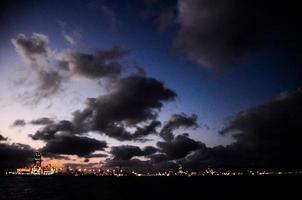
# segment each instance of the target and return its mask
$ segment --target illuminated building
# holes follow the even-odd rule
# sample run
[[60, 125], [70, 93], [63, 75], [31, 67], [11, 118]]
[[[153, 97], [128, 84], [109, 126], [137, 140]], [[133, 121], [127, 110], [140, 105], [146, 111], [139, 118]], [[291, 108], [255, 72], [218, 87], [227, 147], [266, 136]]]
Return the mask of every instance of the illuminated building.
[[183, 172], [182, 165], [179, 165], [178, 173], [182, 174]]
[[41, 153], [37, 152], [35, 153], [34, 162], [34, 166], [37, 167], [41, 167], [42, 163], [42, 157]]
[[17, 167], [16, 174], [19, 175], [52, 175], [56, 173], [57, 173], [58, 170], [50, 165], [49, 165], [42, 167], [42, 156], [40, 152], [36, 152], [33, 161], [33, 165], [32, 167], [18, 168]]
[[41, 167], [42, 163], [42, 157], [41, 153], [37, 152], [36, 151], [35, 155], [33, 163], [34, 163], [34, 164], [32, 168], [31, 174], [36, 175], [42, 175], [43, 172]]
[[17, 169], [16, 171], [18, 175], [30, 175], [31, 173], [31, 168], [17, 168]]
[[56, 173], [57, 173], [57, 169], [51, 166], [52, 165], [47, 165], [46, 167], [42, 167], [42, 171], [43, 173], [41, 174], [46, 175], [52, 175]]
[[178, 172], [176, 174], [179, 176], [185, 176], [186, 174], [183, 170], [182, 165], [179, 165]]

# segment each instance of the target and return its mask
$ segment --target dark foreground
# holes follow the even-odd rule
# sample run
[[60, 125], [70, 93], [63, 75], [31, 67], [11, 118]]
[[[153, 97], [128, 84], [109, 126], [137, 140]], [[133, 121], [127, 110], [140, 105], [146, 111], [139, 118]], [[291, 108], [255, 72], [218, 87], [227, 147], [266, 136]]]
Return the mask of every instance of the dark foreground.
[[64, 199], [81, 199], [85, 200], [94, 199], [160, 199], [205, 199], [232, 198], [236, 197], [242, 199], [261, 199], [265, 197], [269, 199], [275, 198], [292, 199], [299, 197], [300, 191], [300, 185], [302, 177], [288, 177], [284, 176], [278, 177], [223, 177], [27, 177], [17, 176], [15, 177], [0, 177], [0, 199], [10, 200], [11, 199], [24, 199], [28, 200], [45, 199], [54, 199], [59, 200]]

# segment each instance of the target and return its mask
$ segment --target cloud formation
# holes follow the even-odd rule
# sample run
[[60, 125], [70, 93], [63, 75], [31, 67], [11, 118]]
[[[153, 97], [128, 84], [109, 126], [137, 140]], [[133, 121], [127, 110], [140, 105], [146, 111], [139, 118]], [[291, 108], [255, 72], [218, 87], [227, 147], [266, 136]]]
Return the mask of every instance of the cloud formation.
[[[197, 150], [207, 148], [204, 144], [198, 141], [191, 139], [188, 134], [181, 134], [174, 137], [173, 131], [178, 128], [180, 124], [185, 126], [184, 124], [188, 125], [188, 127], [193, 126], [196, 122], [196, 118], [193, 114], [192, 117], [187, 117], [185, 121], [180, 120], [174, 120], [178, 122], [175, 125], [175, 126], [170, 123], [172, 127], [176, 128], [170, 130], [173, 136], [172, 140], [160, 141], [156, 143], [156, 147], [152, 146], [147, 146], [142, 149], [140, 147], [128, 145], [124, 145], [112, 147], [110, 153], [112, 155], [112, 159], [105, 160], [105, 167], [124, 167], [141, 171], [147, 171], [151, 172], [156, 171], [163, 171], [169, 169], [175, 170], [180, 162], [185, 158], [193, 153]], [[170, 118], [173, 119], [180, 118], [185, 116], [184, 114], [180, 115], [175, 114]], [[183, 123], [189, 119], [190, 119], [191, 123]], [[144, 160], [134, 157], [144, 157]]]
[[85, 156], [85, 158], [89, 159], [90, 158], [104, 158], [109, 156], [106, 154], [100, 153], [96, 153], [94, 154], [90, 154]]
[[40, 98], [47, 97], [58, 93], [58, 92], [61, 88], [63, 77], [57, 72], [52, 70], [48, 71], [43, 71], [43, 70], [38, 72], [38, 79], [39, 83], [36, 89], [37, 90], [35, 98], [37, 98], [37, 102]]
[[110, 152], [113, 157], [114, 160], [129, 160], [136, 156], [146, 156], [151, 155], [157, 152], [158, 151], [155, 147], [149, 146], [147, 146], [142, 149], [141, 148], [137, 146], [125, 145], [120, 145], [122, 146], [117, 146], [111, 147], [111, 151]]
[[186, 54], [197, 62], [203, 67], [214, 70], [221, 71], [240, 63], [240, 60], [257, 50], [266, 48], [273, 49], [275, 46], [269, 47], [269, 45], [282, 46], [288, 49], [301, 52], [301, 33], [300, 26], [301, 16], [299, 13], [297, 2], [289, 1], [275, 1], [271, 0], [267, 1], [253, 0], [246, 1], [234, 0], [229, 1], [221, 0], [178, 0], [178, 20], [180, 27], [176, 41], [177, 46], [180, 51]]
[[3, 136], [3, 135], [0, 134], [0, 141], [5, 141], [9, 138]]
[[49, 47], [49, 40], [47, 36], [43, 34], [39, 33], [33, 33], [32, 36], [28, 37], [23, 34], [20, 34], [16, 37], [11, 40], [16, 50], [22, 57], [26, 61], [33, 67], [38, 67], [41, 63], [46, 64], [43, 62], [47, 61], [48, 57]]
[[160, 151], [164, 153], [166, 157], [166, 159], [170, 160], [174, 160], [178, 159], [183, 158], [188, 155], [195, 150], [196, 150], [202, 147], [204, 145], [203, 144], [190, 138], [188, 134], [180, 134], [182, 135], [177, 135], [173, 140], [166, 142], [160, 142], [162, 141], [157, 142], [157, 146], [159, 147]]
[[167, 141], [171, 141], [174, 137], [173, 133], [176, 129], [183, 128], [196, 128], [199, 126], [197, 122], [197, 115], [193, 114], [192, 116], [188, 116], [184, 113], [180, 113], [182, 114], [173, 114], [169, 120], [165, 124], [160, 132], [160, 135], [163, 139]]
[[[235, 142], [226, 146], [222, 146], [208, 147], [203, 143], [190, 138], [188, 134], [182, 134], [174, 136], [172, 140], [161, 141], [157, 142], [155, 150], [151, 155], [144, 155], [141, 149], [136, 147], [129, 147], [129, 152], [121, 150], [128, 148], [120, 147], [121, 151], [117, 153], [113, 151], [113, 155], [118, 155], [120, 159], [113, 159], [105, 161], [107, 167], [121, 166], [148, 171], [157, 170], [175, 169], [181, 163], [186, 170], [203, 170], [209, 166], [218, 169], [234, 169], [241, 170], [253, 169], [276, 170], [297, 170], [301, 168], [301, 134], [302, 128], [301, 124], [302, 114], [301, 104], [302, 100], [302, 92], [301, 89], [294, 92], [283, 94], [277, 99], [249, 109], [236, 115], [222, 131], [221, 129], [221, 134], [230, 134], [234, 137]], [[140, 160], [134, 156], [145, 156], [146, 160]]]
[[[76, 77], [83, 77], [97, 82], [104, 80], [110, 83], [120, 78], [125, 67], [122, 60], [130, 51], [124, 50], [117, 46], [114, 46], [110, 49], [100, 49], [93, 53], [83, 53], [74, 48], [67, 48], [60, 52], [57, 51], [50, 48], [50, 42], [47, 35], [39, 33], [33, 33], [32, 36], [25, 36], [24, 34], [20, 34], [13, 38], [11, 40], [17, 52], [29, 67], [30, 72], [33, 72], [34, 87], [32, 91], [28, 91], [20, 96], [25, 98], [27, 103], [38, 103], [43, 99], [57, 94], [63, 90], [63, 83], [68, 81]], [[75, 44], [75, 41], [71, 41], [71, 37], [67, 37], [68, 41]], [[22, 82], [23, 85], [26, 81], [29, 83], [29, 79], [28, 77]]]
[[[11, 40], [17, 52], [23, 59], [28, 66], [32, 73], [33, 72], [36, 79], [35, 86], [33, 90], [22, 95], [29, 103], [37, 103], [43, 98], [52, 96], [60, 91], [63, 80], [63, 78], [57, 70], [51, 64], [51, 58], [52, 50], [50, 49], [48, 36], [40, 33], [34, 33], [28, 37], [23, 34], [20, 34], [13, 38]], [[28, 78], [21, 82], [24, 84]]]
[[[104, 167], [115, 167], [120, 166], [141, 171], [148, 170], [152, 171], [170, 169], [174, 169], [181, 163], [185, 169], [199, 170], [207, 168], [209, 166], [216, 168], [241, 169], [300, 169], [301, 165], [300, 153], [301, 155], [300, 144], [302, 127], [300, 121], [302, 118], [302, 109], [300, 109], [302, 100], [302, 93], [300, 89], [291, 93], [284, 93], [277, 99], [249, 109], [236, 115], [221, 132], [221, 135], [230, 134], [235, 138], [235, 143], [225, 146], [207, 147], [204, 143], [195, 140], [189, 137], [189, 134], [183, 134], [175, 135], [175, 131], [181, 127], [188, 128], [197, 126], [197, 118], [195, 115], [189, 116], [183, 114], [173, 114], [161, 130], [167, 129], [172, 136], [169, 140], [158, 141], [155, 146], [148, 146], [142, 149], [138, 146], [124, 145], [111, 147], [110, 157], [105, 160]], [[94, 157], [106, 157], [106, 154], [93, 154], [93, 152], [104, 150], [107, 146], [106, 141], [100, 141], [90, 138], [79, 136], [73, 131], [77, 130], [74, 125], [73, 122], [64, 120], [48, 124], [31, 136], [34, 139], [44, 140], [47, 144], [41, 150], [47, 154], [59, 155], [63, 154], [68, 155], [76, 155], [88, 159]], [[141, 115], [128, 115], [134, 118], [108, 118], [112, 121], [119, 122], [126, 119], [124, 123], [130, 125], [134, 122], [141, 122], [135, 117]], [[158, 126], [159, 122], [152, 121], [147, 127], [153, 127], [151, 130]], [[127, 136], [134, 133], [126, 132]], [[149, 119], [142, 117], [142, 121]], [[85, 117], [90, 116], [90, 111]], [[116, 134], [111, 136], [116, 139]], [[96, 99], [92, 99], [93, 103], [95, 103]], [[144, 131], [149, 128], [143, 128]], [[143, 161], [140, 157], [144, 157]]]
[[72, 75], [76, 75], [84, 77], [89, 79], [112, 78], [117, 78], [121, 74], [123, 67], [121, 61], [119, 60], [129, 53], [117, 46], [113, 46], [111, 50], [99, 50], [94, 54], [81, 53], [76, 51], [67, 50], [60, 54], [58, 56], [59, 67], [63, 70], [69, 71]]
[[174, 100], [176, 96], [175, 92], [165, 87], [163, 83], [153, 78], [139, 75], [131, 75], [131, 76], [123, 78], [117, 83], [111, 93], [98, 97], [99, 98], [88, 99], [85, 110], [75, 112], [73, 122], [77, 127], [78, 130], [83, 130], [99, 131], [99, 132], [119, 140], [125, 140], [138, 139], [146, 136], [154, 132], [156, 127], [161, 124], [158, 122], [152, 122], [148, 125], [140, 128], [136, 128], [136, 130], [133, 134], [126, 130], [126, 127], [136, 126], [140, 123], [156, 119], [158, 111], [163, 105], [164, 102], [168, 102]]
[[137, 146], [125, 145], [121, 145], [123, 146], [118, 146], [112, 147], [110, 152], [112, 155], [114, 160], [130, 160], [132, 157], [137, 156], [141, 156], [143, 155], [143, 151], [138, 147]]
[[22, 127], [26, 125], [26, 124], [25, 120], [21, 119], [18, 119], [14, 121], [12, 125], [12, 127], [19, 127], [17, 126]]
[[231, 134], [236, 141], [232, 144], [225, 147], [221, 146], [217, 146], [212, 148], [206, 147], [200, 148], [179, 162], [190, 169], [199, 168], [201, 169], [210, 166], [218, 168], [241, 169], [257, 169], [280, 170], [297, 170], [301, 168], [301, 133], [302, 128], [301, 124], [302, 114], [301, 104], [302, 96], [302, 91], [300, 89], [294, 92], [284, 94], [277, 99], [249, 109], [236, 115], [221, 132], [222, 135]]
[[[209, 166], [224, 168], [243, 168], [298, 169], [301, 165], [300, 137], [302, 113], [301, 107], [302, 97], [301, 89], [291, 93], [286, 93], [276, 100], [249, 109], [236, 115], [222, 131], [221, 135], [232, 134], [236, 142], [227, 146], [208, 147], [200, 141], [193, 140], [187, 133], [178, 134], [179, 130], [199, 127], [196, 114], [190, 116], [183, 113], [175, 114], [161, 127], [161, 123], [158, 119], [158, 114], [165, 104], [176, 99], [177, 95], [174, 91], [166, 87], [164, 83], [145, 74], [134, 73], [127, 76], [122, 76], [123, 66], [119, 60], [129, 53], [116, 46], [109, 50], [103, 50], [92, 53], [81, 53], [74, 50], [63, 51], [58, 58], [60, 68], [56, 69], [52, 68], [46, 70], [39, 64], [48, 62], [49, 43], [47, 37], [35, 34], [31, 37], [18, 36], [13, 42], [19, 54], [27, 60], [38, 75], [39, 85], [38, 90], [54, 93], [60, 88], [64, 78], [60, 73], [69, 73], [69, 77], [78, 76], [93, 80], [99, 80], [104, 78], [113, 79], [111, 86], [107, 93], [95, 98], [88, 98], [84, 109], [73, 112], [71, 120], [56, 121], [49, 118], [41, 118], [27, 122], [29, 124], [43, 126], [33, 134], [28, 135], [34, 140], [43, 140], [46, 144], [40, 149], [45, 156], [64, 160], [65, 155], [76, 155], [84, 158], [86, 163], [91, 158], [103, 158], [108, 156], [103, 166], [110, 167], [120, 166], [143, 170], [152, 170], [175, 169], [179, 163], [188, 169], [201, 169]], [[149, 146], [142, 148], [137, 146], [125, 145], [111, 147], [109, 155], [100, 153], [108, 147], [106, 142], [87, 137], [87, 133], [93, 131], [121, 141], [146, 141], [150, 135], [158, 135], [164, 141], [158, 141], [155, 146]], [[212, 18], [212, 12], [207, 16], [201, 16], [195, 9], [189, 9], [188, 14], [180, 13], [184, 18], [186, 26], [196, 28], [196, 38], [203, 30], [199, 30], [199, 19], [206, 17]], [[217, 8], [212, 8], [211, 2], [201, 1], [200, 3], [190, 0], [186, 2], [180, 1], [184, 13], [196, 3], [196, 9], [205, 4], [204, 11], [215, 9], [218, 16], [226, 11], [222, 2]], [[1, 143], [1, 148], [15, 156], [23, 154], [32, 156], [33, 148], [20, 144], [11, 144]], [[225, 56], [223, 52], [216, 52], [216, 48], [224, 52], [223, 43], [234, 35], [226, 35], [209, 52], [209, 61], [216, 56]], [[228, 59], [237, 58], [237, 47], [243, 48], [243, 55], [246, 49], [252, 48], [245, 42], [228, 47]], [[19, 119], [14, 122], [13, 126], [25, 126], [26, 122]], [[232, 3], [227, 5], [227, 11], [234, 9]], [[223, 57], [219, 62], [228, 63]], [[0, 141], [6, 141], [4, 137], [0, 135]], [[211, 39], [205, 44], [210, 46]], [[185, 28], [180, 31], [191, 31]], [[8, 164], [1, 160], [2, 164]], [[214, 33], [211, 37], [216, 37]], [[193, 36], [190, 40], [194, 40]], [[197, 41], [194, 45], [198, 45]]]
[[10, 144], [4, 143], [0, 143], [0, 164], [1, 168], [11, 168], [30, 165], [32, 162], [32, 158], [35, 152], [33, 148], [32, 148], [28, 145], [17, 143]]
[[60, 120], [62, 121], [51, 123], [46, 125], [41, 129], [35, 132], [35, 134], [31, 134], [29, 135], [32, 139], [37, 140], [41, 140], [46, 141], [51, 140], [56, 138], [56, 136], [63, 132], [72, 133], [73, 129], [73, 125], [70, 121], [66, 120]]
[[47, 143], [40, 150], [43, 154], [58, 155], [62, 154], [65, 155], [76, 155], [80, 157], [92, 158], [93, 157], [98, 157], [98, 155], [91, 154], [97, 151], [103, 151], [107, 146], [106, 141], [101, 141], [91, 138], [84, 136], [80, 136], [74, 132], [74, 126], [71, 122], [67, 120], [63, 120], [56, 122], [50, 121], [49, 118], [39, 118], [41, 119], [34, 120], [35, 124], [45, 124], [45, 126], [40, 129], [33, 134], [28, 135], [34, 140], [41, 140]]
[[76, 155], [82, 157], [87, 156], [98, 150], [103, 150], [107, 147], [107, 143], [105, 141], [101, 141], [91, 138], [81, 136], [77, 136], [68, 134], [61, 134], [56, 136], [56, 137], [52, 139], [47, 141], [46, 145], [40, 150], [42, 153], [45, 152], [56, 154], [72, 155]]
[[43, 118], [40, 118], [33, 120], [30, 121], [30, 124], [35, 125], [44, 125], [53, 124], [54, 122], [54, 120], [50, 118], [45, 117], [41, 117]]
[[[28, 122], [27, 122], [23, 119], [18, 119], [13, 122], [12, 127], [16, 127], [18, 126], [22, 127], [28, 124], [35, 125], [51, 125], [49, 126], [45, 126], [45, 129], [51, 129], [49, 128], [55, 126], [55, 121], [49, 118], [45, 117], [40, 117], [42, 118], [35, 119]], [[51, 128], [54, 129], [56, 128]], [[64, 123], [63, 121], [62, 123]]]
[[302, 117], [302, 111], [301, 107], [302, 97], [302, 91], [300, 89], [292, 93], [288, 93], [281, 96], [276, 100], [257, 106], [239, 114], [232, 119], [227, 127], [221, 131], [221, 134], [232, 134], [236, 141], [231, 148], [235, 148], [238, 153], [245, 152], [245, 156], [250, 159], [251, 162], [257, 166], [268, 167], [296, 167], [301, 166], [301, 160], [299, 155], [302, 153], [300, 147], [302, 138], [300, 133], [302, 129], [301, 121]]

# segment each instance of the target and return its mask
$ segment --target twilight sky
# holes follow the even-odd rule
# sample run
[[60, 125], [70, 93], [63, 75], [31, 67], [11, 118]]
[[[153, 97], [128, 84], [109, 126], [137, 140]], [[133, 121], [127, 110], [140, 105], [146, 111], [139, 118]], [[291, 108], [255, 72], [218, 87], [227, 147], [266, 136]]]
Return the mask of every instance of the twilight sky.
[[136, 0], [124, 1], [88, 0], [58, 1], [17, 0], [0, 2], [0, 25], [0, 167], [24, 166], [30, 164], [33, 151], [40, 150], [47, 161], [55, 165], [113, 167], [119, 166], [140, 170], [153, 170], [174, 169], [181, 163], [185, 169], [200, 169], [207, 167], [294, 169], [301, 168], [301, 133], [302, 129], [301, 52], [301, 14], [293, 1], [285, 1], [195, 0]]

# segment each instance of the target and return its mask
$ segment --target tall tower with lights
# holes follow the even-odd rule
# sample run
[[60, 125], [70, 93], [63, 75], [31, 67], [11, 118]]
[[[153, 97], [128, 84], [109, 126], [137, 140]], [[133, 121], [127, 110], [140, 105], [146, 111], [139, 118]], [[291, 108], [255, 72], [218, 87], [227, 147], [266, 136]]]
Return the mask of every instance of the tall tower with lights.
[[42, 164], [42, 157], [40, 152], [36, 152], [35, 154], [34, 161], [34, 167], [36, 168], [40, 168]]
[[177, 174], [180, 175], [184, 175], [184, 171], [183, 170], [182, 165], [179, 165], [178, 171]]

